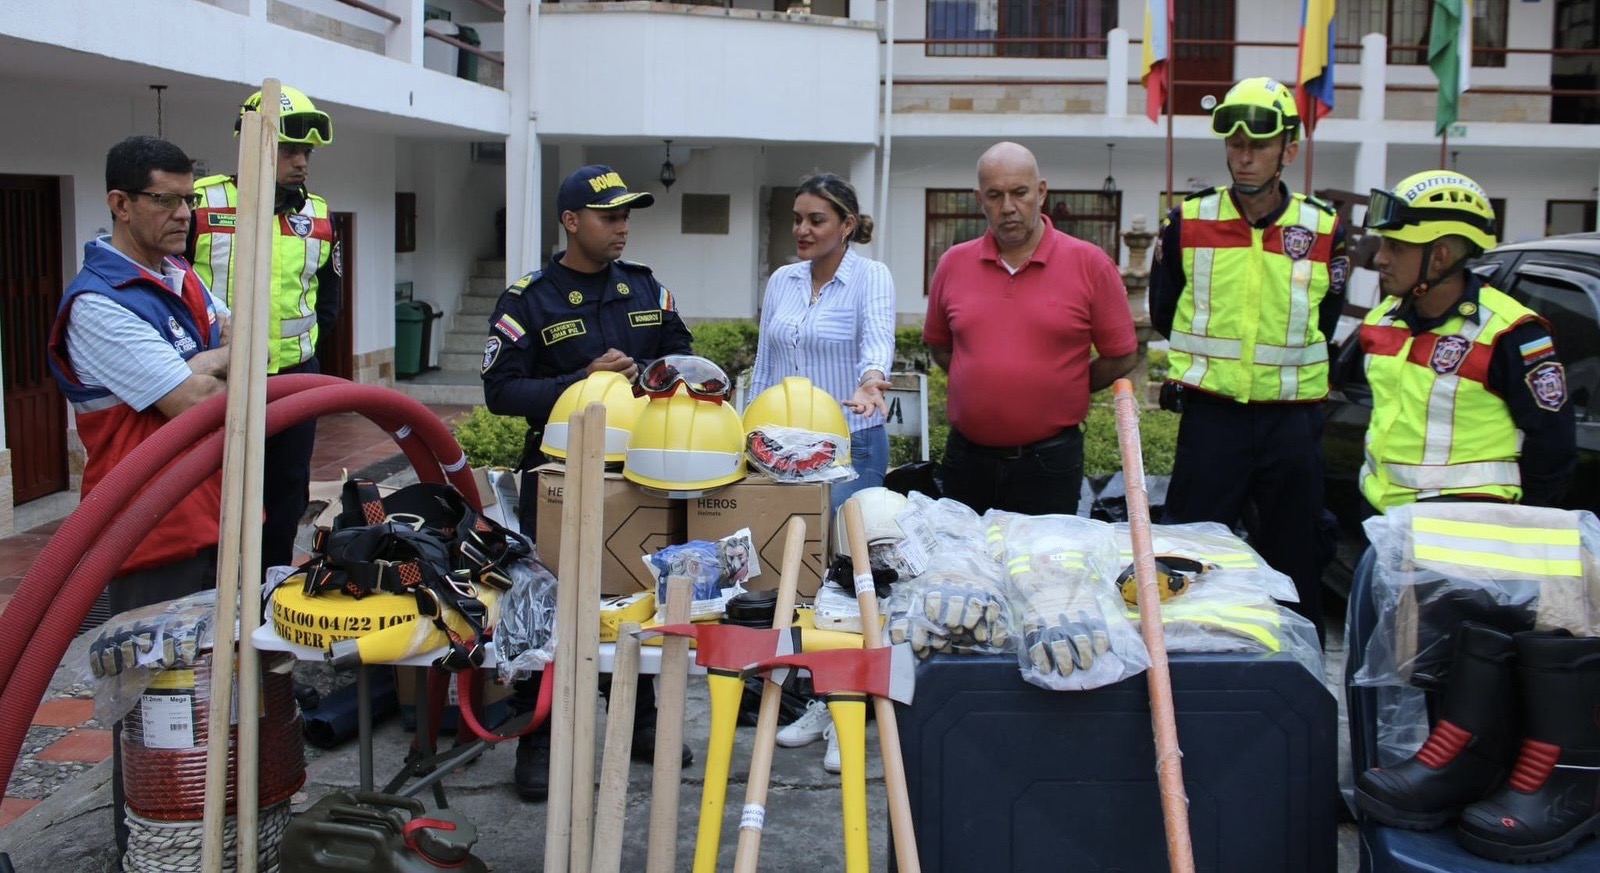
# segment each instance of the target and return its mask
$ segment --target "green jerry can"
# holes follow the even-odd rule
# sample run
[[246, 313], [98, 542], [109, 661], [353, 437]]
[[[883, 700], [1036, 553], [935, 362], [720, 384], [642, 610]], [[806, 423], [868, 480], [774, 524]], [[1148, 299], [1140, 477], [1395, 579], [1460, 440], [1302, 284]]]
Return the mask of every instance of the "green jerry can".
[[458, 873], [487, 873], [488, 866], [470, 852], [477, 838], [476, 828], [459, 813], [446, 809], [426, 813], [422, 803], [413, 798], [369, 792], [332, 792], [290, 822], [280, 843], [280, 869], [300, 873], [430, 873], [446, 869]]

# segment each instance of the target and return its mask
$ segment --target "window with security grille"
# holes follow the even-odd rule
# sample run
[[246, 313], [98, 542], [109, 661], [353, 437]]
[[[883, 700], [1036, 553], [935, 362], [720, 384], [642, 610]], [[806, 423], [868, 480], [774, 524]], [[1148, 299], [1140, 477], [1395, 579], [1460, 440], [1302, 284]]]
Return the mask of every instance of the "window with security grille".
[[[1106, 52], [1105, 33], [1117, 27], [1117, 0], [928, 0], [926, 7], [926, 36], [930, 39], [961, 39], [969, 42], [926, 45], [927, 56], [989, 56], [1023, 58], [1104, 58]], [[1083, 42], [1039, 41], [1082, 38]]]
[[[1435, 4], [1432, 0], [1345, 0], [1336, 7], [1336, 43], [1358, 43], [1367, 33], [1382, 33], [1388, 37], [1388, 63], [1399, 65], [1426, 65]], [[1475, 49], [1504, 49], [1506, 45], [1509, 0], [1475, 0], [1472, 4], [1472, 41]], [[1478, 67], [1505, 67], [1505, 52], [1474, 51], [1471, 65]], [[1361, 53], [1359, 48], [1336, 49], [1336, 63], [1359, 63]]]
[[[1049, 191], [1043, 210], [1057, 229], [1101, 247], [1115, 261], [1120, 262], [1122, 195], [1120, 191], [1107, 193], [1099, 190]], [[926, 192], [926, 235], [924, 294], [928, 292], [933, 274], [940, 258], [951, 246], [982, 236], [988, 225], [975, 192], [970, 189], [931, 189]]]

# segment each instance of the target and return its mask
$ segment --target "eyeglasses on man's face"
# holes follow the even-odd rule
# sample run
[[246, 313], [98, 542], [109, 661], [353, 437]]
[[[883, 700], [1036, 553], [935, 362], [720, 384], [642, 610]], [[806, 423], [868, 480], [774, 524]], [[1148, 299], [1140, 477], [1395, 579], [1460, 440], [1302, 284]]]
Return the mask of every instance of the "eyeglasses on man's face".
[[167, 211], [175, 211], [181, 206], [186, 206], [193, 211], [201, 203], [201, 195], [197, 193], [183, 194], [168, 192], [154, 192], [139, 190], [126, 190], [123, 192], [132, 197], [144, 196], [149, 198], [160, 208]]

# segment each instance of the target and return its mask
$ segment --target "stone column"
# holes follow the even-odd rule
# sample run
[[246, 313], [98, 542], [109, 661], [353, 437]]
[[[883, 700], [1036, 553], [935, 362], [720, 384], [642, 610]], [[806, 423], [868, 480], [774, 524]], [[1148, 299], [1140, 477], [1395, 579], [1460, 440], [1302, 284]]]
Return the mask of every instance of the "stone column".
[[1127, 266], [1122, 272], [1138, 340], [1139, 362], [1130, 377], [1135, 387], [1135, 395], [1148, 407], [1153, 407], [1157, 401], [1158, 386], [1153, 390], [1148, 384], [1147, 354], [1149, 341], [1155, 335], [1148, 310], [1147, 295], [1150, 278], [1150, 269], [1147, 263], [1147, 253], [1155, 238], [1155, 233], [1147, 229], [1145, 216], [1136, 215], [1132, 217], [1131, 228], [1122, 234], [1122, 239], [1128, 250]]

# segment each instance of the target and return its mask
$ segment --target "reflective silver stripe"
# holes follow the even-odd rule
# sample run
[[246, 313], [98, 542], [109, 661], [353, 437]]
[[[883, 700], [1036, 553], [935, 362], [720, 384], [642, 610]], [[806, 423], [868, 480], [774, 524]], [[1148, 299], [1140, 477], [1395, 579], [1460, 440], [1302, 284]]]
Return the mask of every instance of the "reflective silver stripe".
[[1169, 345], [1171, 349], [1197, 355], [1238, 360], [1242, 353], [1242, 344], [1239, 340], [1201, 336], [1174, 330], [1169, 339]]
[[[1193, 272], [1190, 296], [1195, 311], [1190, 326], [1194, 334], [1203, 335], [1207, 330], [1211, 308], [1211, 289], [1215, 250], [1209, 247], [1193, 249]], [[1180, 377], [1180, 381], [1193, 385], [1202, 384], [1210, 365], [1205, 355], [1195, 355], [1185, 373]], [[1199, 200], [1197, 218], [1201, 220], [1214, 221], [1219, 218], [1223, 194], [1214, 193]], [[1242, 351], [1242, 347], [1231, 356], [1237, 360]]]
[[88, 401], [74, 402], [71, 405], [76, 414], [86, 414], [105, 410], [124, 405], [122, 401], [113, 394], [106, 397]]
[[[230, 307], [234, 304], [231, 297], [231, 270], [233, 233], [209, 233], [210, 247], [209, 265], [211, 274], [210, 281], [210, 291]], [[219, 183], [205, 187], [202, 192], [206, 199], [206, 205], [211, 208], [228, 208], [227, 183]]]
[[[311, 317], [311, 326], [315, 325], [315, 308], [311, 302], [311, 292], [317, 271], [320, 265], [324, 242], [309, 236], [305, 241], [305, 261], [302, 267], [300, 278], [301, 293], [298, 299], [298, 308], [301, 315]], [[315, 352], [310, 333], [311, 327], [292, 335], [286, 322], [282, 332], [285, 338], [298, 334], [298, 363], [308, 360]], [[315, 202], [308, 199], [301, 211], [315, 222], [318, 218]], [[296, 319], [296, 323], [304, 319]]]
[[[1436, 374], [1430, 389], [1422, 461], [1424, 465], [1449, 465], [1454, 437], [1455, 403], [1461, 380], [1458, 370], [1446, 376]], [[1458, 334], [1470, 342], [1468, 353], [1476, 346], [1476, 341], [1493, 317], [1493, 313], [1485, 307], [1480, 310], [1480, 319], [1476, 324], [1464, 318]], [[1519, 479], [1505, 480], [1515, 484]], [[1404, 351], [1409, 355], [1409, 343]], [[1416, 342], [1413, 336], [1410, 343]]]
[[1471, 463], [1436, 465], [1415, 465], [1388, 463], [1383, 465], [1391, 481], [1401, 486], [1417, 490], [1432, 490], [1461, 489], [1493, 485], [1520, 485], [1520, 472], [1517, 463], [1502, 461], [1485, 461]]
[[285, 339], [293, 338], [308, 334], [316, 324], [316, 316], [312, 315], [301, 318], [283, 321], [281, 325], [280, 336]]
[[[1319, 343], [1313, 346], [1288, 348], [1277, 346], [1257, 344], [1254, 349], [1254, 359], [1257, 364], [1290, 368], [1326, 362], [1328, 358], [1327, 345]], [[1286, 374], [1286, 379], [1295, 377]]]

